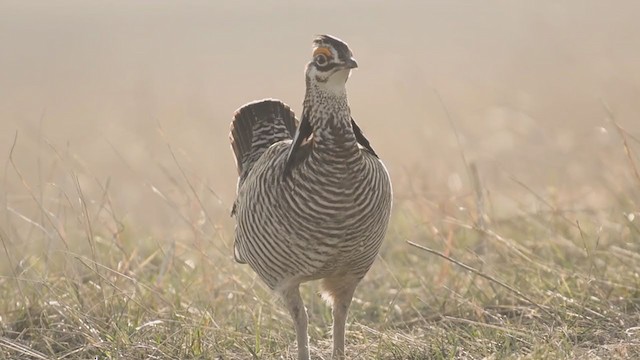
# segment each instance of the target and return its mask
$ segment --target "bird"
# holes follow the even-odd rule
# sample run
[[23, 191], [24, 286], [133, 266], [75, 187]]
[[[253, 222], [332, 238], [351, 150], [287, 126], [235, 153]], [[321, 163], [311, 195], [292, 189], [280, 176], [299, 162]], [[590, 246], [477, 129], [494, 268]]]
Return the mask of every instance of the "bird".
[[305, 69], [305, 94], [302, 113], [299, 121], [289, 106], [280, 100], [266, 99], [245, 104], [234, 113], [229, 135], [238, 173], [237, 195], [231, 211], [236, 223], [234, 238], [234, 257], [236, 262], [249, 265], [267, 286], [281, 298], [295, 324], [298, 360], [309, 360], [308, 316], [300, 292], [300, 283], [321, 280], [322, 296], [332, 308], [332, 359], [345, 359], [345, 330], [347, 315], [356, 288], [376, 259], [388, 227], [393, 199], [390, 176], [385, 166], [352, 116], [347, 97], [346, 83], [357, 63], [347, 43], [332, 35], [319, 35], [313, 41], [311, 58]]

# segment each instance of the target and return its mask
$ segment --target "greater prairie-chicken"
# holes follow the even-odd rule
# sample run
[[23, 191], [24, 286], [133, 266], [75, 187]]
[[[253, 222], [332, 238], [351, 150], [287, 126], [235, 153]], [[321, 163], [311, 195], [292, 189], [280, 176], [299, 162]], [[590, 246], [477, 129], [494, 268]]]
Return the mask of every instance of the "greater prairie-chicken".
[[322, 279], [323, 296], [332, 305], [333, 323], [333, 359], [344, 359], [345, 324], [348, 310], [356, 287], [372, 265], [377, 255], [388, 225], [392, 200], [392, 188], [387, 170], [352, 117], [347, 99], [346, 81], [357, 64], [347, 44], [334, 37], [322, 35], [314, 39], [312, 58], [306, 67], [306, 92], [300, 122], [286, 104], [277, 100], [262, 100], [245, 105], [237, 111], [231, 124], [230, 137], [239, 175], [237, 197], [232, 212], [236, 219], [234, 255], [237, 262], [248, 264], [270, 288], [281, 296], [295, 324], [299, 359], [310, 359], [307, 330], [308, 318], [298, 287], [305, 281]]

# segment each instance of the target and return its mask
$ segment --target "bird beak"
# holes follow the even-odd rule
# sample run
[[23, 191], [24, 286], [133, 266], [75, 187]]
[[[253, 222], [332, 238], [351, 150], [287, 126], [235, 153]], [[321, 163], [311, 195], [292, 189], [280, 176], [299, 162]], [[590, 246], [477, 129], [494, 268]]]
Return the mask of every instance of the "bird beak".
[[345, 64], [345, 67], [349, 69], [353, 69], [358, 67], [358, 65], [355, 59], [351, 57], [351, 58], [348, 59]]

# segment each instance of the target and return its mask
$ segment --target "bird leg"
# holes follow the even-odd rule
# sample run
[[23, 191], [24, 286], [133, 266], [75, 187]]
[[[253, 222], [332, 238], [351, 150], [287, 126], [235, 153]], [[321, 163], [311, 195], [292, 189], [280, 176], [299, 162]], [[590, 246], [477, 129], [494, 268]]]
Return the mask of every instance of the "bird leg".
[[322, 286], [324, 290], [324, 298], [332, 304], [333, 327], [333, 346], [332, 359], [337, 360], [344, 359], [345, 331], [346, 321], [348, 312], [355, 289], [361, 278], [345, 277], [333, 277], [323, 279]]
[[309, 360], [310, 356], [309, 349], [309, 343], [307, 331], [308, 325], [308, 315], [299, 291], [299, 283], [281, 290], [281, 294], [284, 301], [295, 325], [298, 351], [298, 360]]

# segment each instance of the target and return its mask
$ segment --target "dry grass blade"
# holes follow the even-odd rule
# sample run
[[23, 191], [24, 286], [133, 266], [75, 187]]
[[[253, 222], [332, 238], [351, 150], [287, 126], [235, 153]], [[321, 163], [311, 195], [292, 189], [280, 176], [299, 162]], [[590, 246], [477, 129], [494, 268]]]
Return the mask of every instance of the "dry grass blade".
[[530, 333], [526, 333], [522, 331], [519, 331], [502, 326], [499, 326], [471, 320], [449, 316], [443, 316], [443, 319], [454, 322], [464, 323], [465, 324], [469, 324], [481, 327], [484, 327], [516, 335], [522, 338], [531, 338], [536, 336]]
[[621, 139], [622, 139], [626, 157], [627, 157], [629, 165], [633, 172], [634, 176], [640, 186], [640, 172], [637, 166], [636, 162], [633, 158], [633, 155], [627, 139], [628, 132], [617, 122], [613, 112], [606, 102], [603, 101], [602, 103], [605, 110], [607, 112], [608, 118], [614, 125]]
[[12, 351], [22, 355], [23, 356], [27, 356], [32, 358], [45, 360], [49, 360], [50, 358], [40, 352], [33, 350], [26, 346], [18, 342], [9, 340], [9, 339], [0, 336], [0, 348], [5, 348]]
[[440, 252], [426, 247], [410, 241], [407, 241], [408, 244], [422, 250], [438, 256], [451, 262], [459, 266], [468, 271], [472, 272], [477, 275], [497, 284], [511, 292], [540, 310], [551, 317], [556, 318], [556, 316], [543, 307], [532, 300], [527, 296], [520, 291], [501, 281], [476, 269], [471, 267], [452, 258]]
[[41, 212], [46, 218], [56, 231], [59, 237], [65, 246], [68, 251], [69, 249], [69, 245], [65, 237], [60, 230], [60, 226], [54, 222], [49, 213], [44, 207], [42, 203], [36, 195], [24, 176], [18, 167], [14, 160], [14, 153], [18, 138], [18, 134], [16, 131], [13, 141], [9, 154], [9, 161], [13, 169], [18, 176], [21, 182], [22, 186], [26, 189], [34, 203], [37, 204]]

